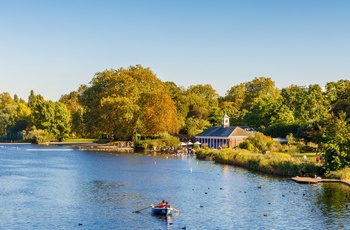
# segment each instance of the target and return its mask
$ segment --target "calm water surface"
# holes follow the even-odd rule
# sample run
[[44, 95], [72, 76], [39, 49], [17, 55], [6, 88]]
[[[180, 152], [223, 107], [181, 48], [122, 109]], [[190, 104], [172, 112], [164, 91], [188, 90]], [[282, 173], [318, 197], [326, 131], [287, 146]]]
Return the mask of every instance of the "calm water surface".
[[[114, 154], [84, 151], [63, 147], [42, 147], [34, 145], [0, 145], [0, 229], [184, 229], [267, 229], [350, 229], [350, 188], [340, 184], [332, 184], [302, 185], [288, 180], [256, 174], [231, 166], [219, 165], [193, 158], [147, 156], [139, 154]], [[151, 215], [151, 210], [147, 209], [137, 213], [132, 213], [164, 199], [181, 212], [165, 218]]]

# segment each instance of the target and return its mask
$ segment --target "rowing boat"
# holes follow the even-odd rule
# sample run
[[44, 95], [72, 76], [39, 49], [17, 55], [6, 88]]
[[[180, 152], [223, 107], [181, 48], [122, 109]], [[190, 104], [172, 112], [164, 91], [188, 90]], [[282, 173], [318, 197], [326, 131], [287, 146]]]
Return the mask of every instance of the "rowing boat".
[[152, 206], [152, 211], [153, 215], [163, 215], [165, 216], [170, 214], [170, 212], [174, 209], [170, 207], [165, 207], [163, 208], [156, 205], [152, 205], [154, 204], [150, 205]]

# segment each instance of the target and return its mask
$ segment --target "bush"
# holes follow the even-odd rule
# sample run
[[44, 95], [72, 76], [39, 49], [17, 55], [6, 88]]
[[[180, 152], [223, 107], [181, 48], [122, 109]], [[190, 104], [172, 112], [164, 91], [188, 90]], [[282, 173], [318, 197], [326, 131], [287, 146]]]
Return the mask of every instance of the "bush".
[[39, 144], [45, 142], [55, 141], [56, 140], [54, 135], [52, 134], [51, 134], [45, 130], [38, 129], [40, 130], [34, 130], [29, 132], [24, 138], [24, 139], [31, 140], [32, 143], [36, 143]]
[[282, 151], [282, 146], [278, 141], [274, 141], [271, 137], [266, 136], [262, 133], [258, 132], [254, 135], [250, 136], [247, 138], [241, 143], [240, 143], [239, 147], [243, 149], [246, 149], [252, 152], [257, 152], [264, 153], [267, 151], [271, 151], [275, 152], [276, 151]]
[[152, 151], [156, 150], [167, 149], [171, 147], [174, 147], [179, 145], [179, 141], [178, 137], [173, 136], [167, 133], [163, 133], [157, 137], [143, 140], [137, 140], [135, 144], [135, 150], [140, 151]]

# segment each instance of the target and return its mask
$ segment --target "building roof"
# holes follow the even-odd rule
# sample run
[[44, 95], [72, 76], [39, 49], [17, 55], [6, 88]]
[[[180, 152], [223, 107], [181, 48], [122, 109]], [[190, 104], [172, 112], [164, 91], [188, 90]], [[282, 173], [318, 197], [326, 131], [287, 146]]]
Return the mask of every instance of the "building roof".
[[249, 132], [243, 129], [238, 126], [233, 126], [227, 127], [217, 126], [208, 129], [194, 136], [197, 137], [220, 137], [239, 136], [249, 136]]

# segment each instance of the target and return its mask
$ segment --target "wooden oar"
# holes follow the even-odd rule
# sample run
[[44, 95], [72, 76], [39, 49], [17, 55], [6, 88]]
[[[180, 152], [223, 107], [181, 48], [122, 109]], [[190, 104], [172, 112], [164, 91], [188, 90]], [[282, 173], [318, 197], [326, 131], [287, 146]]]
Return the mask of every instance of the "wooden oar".
[[179, 213], [180, 211], [176, 209], [173, 207], [170, 208], [173, 210], [174, 210]]
[[145, 208], [138, 210], [132, 212], [134, 213], [139, 213], [141, 211], [152, 207], [153, 206], [149, 206]]

